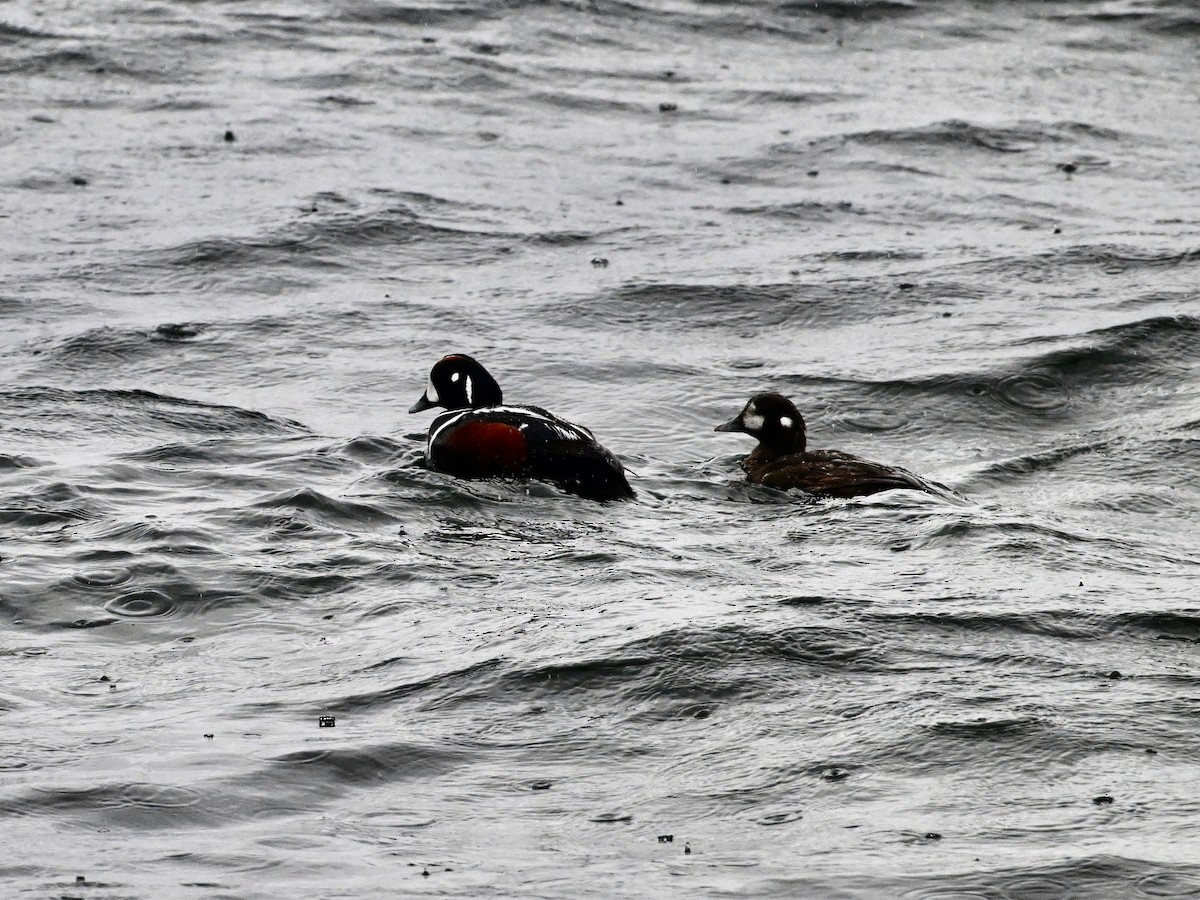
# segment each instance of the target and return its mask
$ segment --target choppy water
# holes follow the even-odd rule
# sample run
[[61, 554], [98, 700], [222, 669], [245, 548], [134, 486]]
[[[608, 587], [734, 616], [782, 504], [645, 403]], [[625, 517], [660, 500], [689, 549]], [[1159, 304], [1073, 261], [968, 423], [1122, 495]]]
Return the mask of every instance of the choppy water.
[[[0, 4], [0, 841], [3, 893], [23, 897], [644, 897], [1162, 898], [1200, 895], [1200, 540], [1200, 115], [1200, 11], [1188, 0], [692, 2], [45, 2]], [[636, 472], [637, 502], [593, 505], [543, 487], [457, 482], [421, 468], [423, 417], [405, 415], [434, 360], [451, 350], [476, 353], [516, 401], [538, 403], [588, 426]], [[750, 442], [711, 430], [764, 388], [790, 393], [809, 418], [811, 442], [906, 466], [968, 495], [966, 505], [900, 492], [850, 502], [815, 502], [743, 485], [736, 462]]]

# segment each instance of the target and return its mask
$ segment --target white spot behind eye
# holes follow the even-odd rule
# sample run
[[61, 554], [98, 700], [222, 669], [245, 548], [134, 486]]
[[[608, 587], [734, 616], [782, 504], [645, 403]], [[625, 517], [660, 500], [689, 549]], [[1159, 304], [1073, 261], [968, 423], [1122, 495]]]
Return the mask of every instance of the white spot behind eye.
[[468, 403], [473, 403], [473, 385], [472, 380], [468, 375], [465, 379], [464, 386]]
[[756, 431], [761, 430], [765, 423], [764, 418], [760, 415], [752, 414], [743, 416], [743, 423], [749, 431]]
[[437, 403], [440, 399], [437, 391], [433, 383], [432, 378], [430, 376], [425, 393], [427, 401], [433, 403]]
[[786, 416], [782, 416], [779, 420], [780, 425], [785, 429], [790, 429], [794, 424], [791, 418]]
[[451, 374], [450, 379], [451, 383], [457, 383], [460, 379], [461, 375], [462, 374], [456, 371]]

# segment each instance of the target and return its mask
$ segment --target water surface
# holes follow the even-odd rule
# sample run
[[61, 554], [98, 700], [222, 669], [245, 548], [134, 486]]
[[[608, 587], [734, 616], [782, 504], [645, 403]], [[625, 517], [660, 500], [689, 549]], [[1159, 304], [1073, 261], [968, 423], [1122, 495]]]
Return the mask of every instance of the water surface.
[[[42, 897], [582, 897], [1187, 897], [1200, 893], [1197, 515], [1200, 511], [1200, 119], [1195, 115], [1200, 15], [1186, 0], [522, 3], [48, 2], [0, 6], [0, 357], [0, 809], [6, 893]], [[515, 402], [536, 403], [590, 427], [631, 469], [636, 502], [594, 505], [538, 484], [462, 483], [421, 467], [425, 416], [406, 415], [436, 358], [456, 350], [480, 357]], [[811, 442], [902, 465], [955, 488], [964, 503], [905, 492], [826, 502], [745, 485], [736, 463], [748, 440], [711, 431], [760, 389], [787, 392], [807, 416]]]

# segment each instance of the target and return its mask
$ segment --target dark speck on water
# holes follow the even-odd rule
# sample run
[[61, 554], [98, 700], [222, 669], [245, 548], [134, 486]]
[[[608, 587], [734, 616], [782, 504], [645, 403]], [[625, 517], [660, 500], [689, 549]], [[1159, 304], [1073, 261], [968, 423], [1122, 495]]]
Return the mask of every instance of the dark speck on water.
[[[1200, 223], [1196, 210], [1196, 51], [1200, 14], [1191, 0], [1059, 0], [1032, 4], [907, 0], [583, 2], [140, 3], [39, 0], [0, 12], [3, 204], [0, 210], [0, 570], [2, 896], [390, 897], [409, 859], [409, 893], [628, 900], [646, 897], [1071, 897], [1075, 900], [1197, 896], [1200, 731], [1193, 716], [1200, 505]], [[427, 437], [443, 408], [408, 414], [440, 356], [474, 354], [503, 384], [505, 404], [539, 406], [588, 430], [622, 462], [636, 499], [585, 503], [548, 482], [458, 479], [425, 467]], [[947, 485], [945, 495], [896, 489], [844, 501], [750, 484], [740, 464], [754, 442], [714, 431], [763, 391], [788, 395], [804, 419], [807, 451], [852, 454]], [[525, 436], [486, 430], [475, 447], [525, 452]]]

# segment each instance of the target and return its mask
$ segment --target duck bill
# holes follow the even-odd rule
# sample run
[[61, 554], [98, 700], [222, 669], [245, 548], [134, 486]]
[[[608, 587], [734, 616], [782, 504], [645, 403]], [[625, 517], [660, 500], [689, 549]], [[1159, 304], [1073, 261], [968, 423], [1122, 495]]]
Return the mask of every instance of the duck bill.
[[420, 398], [410, 407], [408, 411], [410, 414], [424, 411], [433, 408], [437, 405], [429, 400], [426, 394], [422, 394]]
[[718, 426], [713, 430], [716, 432], [744, 432], [745, 429], [740, 416], [739, 416], [728, 422]]

